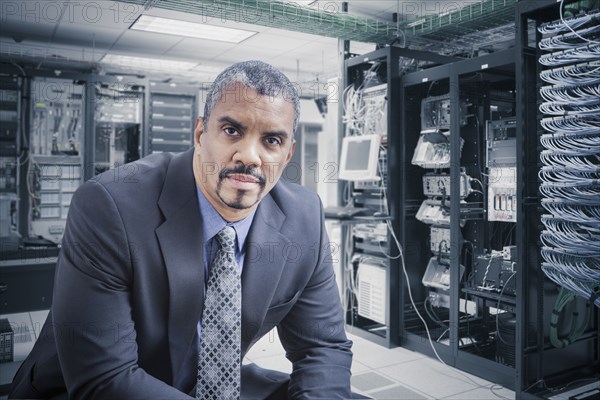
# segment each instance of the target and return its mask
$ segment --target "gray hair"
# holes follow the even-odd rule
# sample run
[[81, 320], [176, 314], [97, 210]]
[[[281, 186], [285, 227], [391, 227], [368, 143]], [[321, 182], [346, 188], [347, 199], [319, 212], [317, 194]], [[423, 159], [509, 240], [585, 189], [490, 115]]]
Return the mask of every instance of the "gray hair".
[[231, 65], [219, 74], [211, 86], [207, 94], [204, 110], [204, 120], [205, 128], [211, 112], [216, 104], [222, 97], [228, 86], [235, 83], [240, 83], [247, 87], [256, 91], [259, 95], [264, 96], [280, 97], [293, 104], [295, 111], [295, 117], [293, 125], [293, 134], [296, 130], [300, 113], [300, 103], [298, 93], [295, 87], [283, 73], [271, 65], [261, 61], [253, 60], [238, 63]]

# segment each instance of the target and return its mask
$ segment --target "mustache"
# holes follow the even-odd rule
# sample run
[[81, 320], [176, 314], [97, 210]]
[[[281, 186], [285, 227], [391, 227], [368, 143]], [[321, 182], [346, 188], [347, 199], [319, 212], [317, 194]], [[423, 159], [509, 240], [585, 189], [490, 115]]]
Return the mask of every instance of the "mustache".
[[266, 178], [257, 170], [249, 166], [239, 165], [232, 168], [223, 168], [219, 173], [219, 180], [225, 179], [228, 175], [235, 174], [242, 174], [251, 176], [257, 179], [259, 184], [263, 187], [266, 183]]

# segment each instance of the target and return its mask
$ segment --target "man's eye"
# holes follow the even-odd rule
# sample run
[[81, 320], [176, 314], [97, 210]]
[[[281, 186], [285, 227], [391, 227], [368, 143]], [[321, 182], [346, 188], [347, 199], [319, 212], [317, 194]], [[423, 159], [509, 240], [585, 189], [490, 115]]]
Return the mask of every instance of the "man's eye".
[[266, 140], [268, 144], [273, 145], [279, 145], [281, 144], [281, 140], [279, 138], [275, 137], [267, 137]]
[[232, 136], [237, 134], [238, 133], [236, 129], [231, 127], [225, 127], [224, 130], [226, 134]]

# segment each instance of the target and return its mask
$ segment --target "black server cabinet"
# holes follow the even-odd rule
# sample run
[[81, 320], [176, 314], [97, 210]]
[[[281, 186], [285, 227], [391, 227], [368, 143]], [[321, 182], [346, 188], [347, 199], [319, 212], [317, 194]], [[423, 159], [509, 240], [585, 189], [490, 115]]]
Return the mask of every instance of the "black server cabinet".
[[[538, 26], [560, 19], [559, 7], [578, 13], [594, 9], [589, 2], [521, 2], [517, 8], [517, 46], [513, 49], [405, 75], [401, 80], [401, 129], [395, 153], [404, 167], [396, 177], [395, 220], [406, 266], [398, 296], [400, 319], [398, 342], [401, 346], [433, 356], [438, 355], [448, 364], [513, 389], [517, 398], [579, 398], [584, 395], [594, 396], [599, 379], [599, 312], [594, 303], [593, 281], [591, 298], [572, 302], [562, 309], [560, 286], [544, 275], [544, 214], [548, 212], [544, 206], [541, 179], [544, 126], [541, 122], [546, 116], [538, 110], [544, 101], [539, 90], [549, 84], [540, 81], [541, 66], [538, 61], [544, 53], [536, 47], [542, 38]], [[588, 238], [591, 245], [597, 245], [598, 237], [592, 234]], [[440, 153], [449, 153], [449, 160], [440, 161]], [[592, 64], [590, 70], [598, 75], [598, 64]], [[597, 134], [590, 148], [597, 148]], [[572, 328], [583, 331], [576, 338]], [[599, 258], [590, 256], [592, 266]]]
[[[346, 74], [345, 93], [355, 90], [360, 101], [359, 108], [369, 109], [353, 135], [376, 134], [382, 136], [378, 162], [380, 180], [375, 182], [339, 181], [348, 195], [346, 200], [353, 206], [370, 210], [366, 216], [341, 221], [342, 233], [343, 298], [346, 310], [346, 322], [351, 332], [387, 347], [394, 346], [398, 331], [397, 304], [394, 300], [397, 296], [399, 280], [397, 262], [392, 258], [397, 251], [388, 232], [388, 226], [395, 211], [390, 208], [385, 196], [393, 196], [391, 184], [396, 163], [389, 160], [396, 160], [392, 147], [399, 124], [398, 114], [394, 108], [399, 102], [398, 89], [400, 51], [395, 48], [383, 48], [370, 53], [352, 58], [345, 62]], [[345, 123], [345, 131], [348, 136], [351, 130]], [[350, 111], [346, 108], [345, 113], [348, 118]], [[381, 212], [381, 217], [372, 215]]]
[[[403, 116], [400, 107], [400, 80], [403, 74], [422, 68], [431, 68], [457, 59], [426, 52], [394, 47], [386, 47], [345, 60], [345, 80], [342, 101], [347, 101], [354, 91], [357, 101], [345, 103], [343, 120], [345, 136], [368, 135], [379, 135], [381, 142], [378, 161], [380, 180], [373, 182], [340, 180], [341, 192], [345, 194], [344, 203], [369, 210], [365, 216], [342, 220], [342, 246], [341, 257], [344, 305], [346, 309], [346, 322], [351, 332], [388, 347], [398, 345], [401, 321], [399, 306], [400, 285], [403, 280], [400, 254], [395, 242], [396, 235], [402, 244], [405, 240], [402, 229], [406, 214], [415, 211], [416, 203], [395, 201], [407, 190], [411, 190], [411, 182], [407, 182], [407, 177], [415, 178], [405, 172], [409, 166], [405, 160], [406, 145], [401, 132], [401, 118], [415, 119], [415, 115]], [[415, 252], [424, 244], [416, 240], [404, 251]], [[352, 115], [352, 104], [359, 109], [358, 115]], [[411, 240], [419, 236], [410, 233]]]
[[402, 346], [440, 358], [446, 363], [508, 387], [514, 387], [516, 334], [515, 311], [517, 306], [515, 236], [517, 202], [514, 175], [516, 167], [515, 145], [514, 50], [509, 50], [477, 58], [461, 61], [405, 75], [401, 82], [401, 156], [403, 167], [398, 183], [401, 189], [394, 201], [400, 211], [398, 222], [399, 237], [404, 251], [404, 264], [406, 271], [399, 296], [401, 325], [399, 342]]
[[150, 86], [149, 113], [149, 129], [147, 139], [145, 143], [145, 154], [160, 152], [178, 152], [185, 151], [193, 145], [193, 134], [197, 112], [197, 97], [198, 91], [191, 88], [182, 88], [178, 85], [159, 83], [152, 82]]
[[[565, 135], [560, 131], [553, 133], [545, 127], [559, 126], [576, 116], [584, 126], [591, 122], [589, 118], [579, 116], [572, 107], [576, 101], [569, 100], [565, 105], [547, 98], [546, 94], [571, 96], [573, 91], [600, 90], [600, 65], [598, 25], [600, 1], [568, 1], [558, 2], [548, 0], [518, 3], [516, 16], [517, 135], [517, 157], [521, 167], [518, 171], [519, 222], [517, 233], [519, 263], [525, 267], [519, 271], [518, 280], [519, 306], [517, 310], [517, 377], [515, 390], [519, 398], [593, 398], [599, 394], [600, 362], [600, 309], [592, 291], [576, 296], [567, 303], [559, 285], [546, 276], [549, 229], [546, 224], [552, 208], [544, 207], [548, 184], [543, 177], [549, 170], [562, 172], [560, 167], [547, 162], [557, 159], [545, 144], [543, 138], [561, 141]], [[585, 141], [591, 140], [589, 148], [596, 157], [595, 164], [598, 168], [600, 132], [585, 137]], [[571, 261], [579, 250], [574, 242], [565, 247], [558, 261]], [[597, 277], [600, 258], [597, 254], [590, 257], [576, 257], [589, 266], [594, 264]], [[597, 185], [583, 186], [578, 201], [585, 202], [585, 193], [591, 190], [600, 193], [600, 189]], [[565, 22], [573, 25], [573, 30], [593, 41], [588, 42], [576, 37], [564, 26]], [[550, 115], [546, 112], [548, 105], [563, 109], [562, 115]], [[587, 245], [598, 245], [598, 235], [589, 235], [586, 239]], [[545, 65], [548, 57], [556, 57], [562, 60], [556, 65]], [[585, 133], [585, 127], [571, 137], [577, 142]], [[598, 288], [599, 279], [594, 282], [582, 282], [582, 286]], [[597, 195], [589, 208], [598, 210], [600, 203]], [[568, 48], [552, 49], [557, 42], [566, 42]], [[589, 22], [578, 25], [573, 23], [589, 16]], [[561, 82], [571, 75], [575, 75], [575, 81]], [[548, 74], [560, 79], [548, 82]], [[583, 77], [589, 84], [577, 84]], [[573, 329], [581, 330], [580, 335], [573, 335]], [[580, 174], [584, 167], [578, 167], [575, 174]], [[565, 206], [573, 207], [573, 203], [566, 201]], [[600, 223], [597, 216], [592, 225]], [[568, 186], [577, 185], [573, 179]], [[551, 202], [564, 202], [552, 198]], [[564, 172], [574, 172], [567, 167]], [[585, 70], [577, 70], [581, 65]]]

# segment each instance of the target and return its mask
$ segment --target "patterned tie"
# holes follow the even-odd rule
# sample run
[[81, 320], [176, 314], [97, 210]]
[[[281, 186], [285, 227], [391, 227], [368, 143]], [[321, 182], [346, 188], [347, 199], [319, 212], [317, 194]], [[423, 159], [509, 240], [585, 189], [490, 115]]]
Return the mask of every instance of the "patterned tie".
[[240, 271], [235, 259], [234, 248], [236, 233], [232, 227], [226, 226], [215, 236], [220, 245], [210, 269], [202, 319], [202, 328], [198, 367], [196, 399], [217, 399], [221, 400], [240, 399], [241, 335], [241, 288]]

